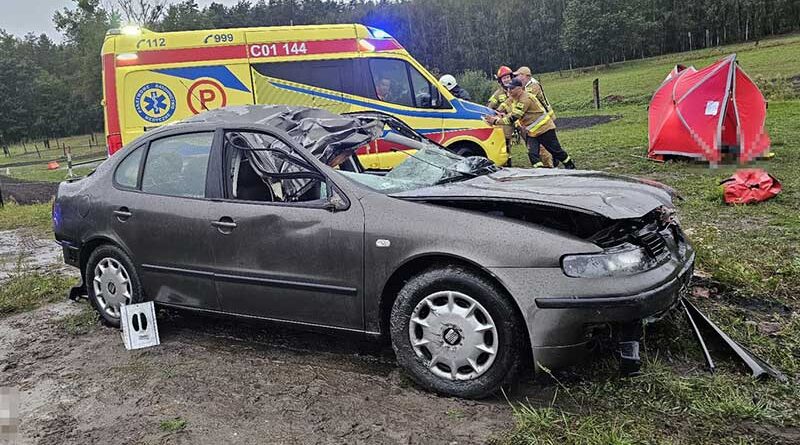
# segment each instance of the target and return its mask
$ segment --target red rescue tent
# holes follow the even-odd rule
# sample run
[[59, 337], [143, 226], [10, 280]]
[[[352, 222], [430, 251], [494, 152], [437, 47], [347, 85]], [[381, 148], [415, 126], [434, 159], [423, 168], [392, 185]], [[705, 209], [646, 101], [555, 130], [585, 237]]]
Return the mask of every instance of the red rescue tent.
[[714, 164], [719, 163], [723, 152], [732, 153], [743, 164], [763, 154], [769, 149], [770, 141], [764, 126], [766, 117], [766, 101], [757, 86], [736, 63], [734, 54], [699, 71], [692, 67], [676, 66], [655, 93], [649, 107], [649, 142], [648, 157], [661, 158], [665, 155], [674, 155], [705, 159]]

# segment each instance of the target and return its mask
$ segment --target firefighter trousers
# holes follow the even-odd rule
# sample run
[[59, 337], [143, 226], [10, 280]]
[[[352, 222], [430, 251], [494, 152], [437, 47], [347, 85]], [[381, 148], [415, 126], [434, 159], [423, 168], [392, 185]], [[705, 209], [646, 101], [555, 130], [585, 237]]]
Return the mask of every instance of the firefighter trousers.
[[526, 136], [526, 142], [528, 149], [528, 156], [532, 166], [542, 166], [542, 160], [540, 156], [540, 145], [544, 147], [552, 156], [553, 160], [553, 166], [556, 167], [559, 163], [564, 162], [569, 158], [568, 154], [563, 150], [557, 137], [555, 129], [552, 129], [536, 136]]

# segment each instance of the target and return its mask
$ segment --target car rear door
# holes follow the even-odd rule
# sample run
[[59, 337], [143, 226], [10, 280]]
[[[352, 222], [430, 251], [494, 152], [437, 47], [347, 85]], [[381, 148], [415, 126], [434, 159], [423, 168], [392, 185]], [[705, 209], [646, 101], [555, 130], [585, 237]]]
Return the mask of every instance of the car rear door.
[[208, 237], [208, 202], [205, 198], [206, 178], [214, 132], [196, 132], [170, 135], [156, 139], [134, 151], [120, 162], [115, 173], [114, 189], [104, 200], [108, 207], [103, 210], [112, 221], [111, 228], [126, 247], [140, 270], [145, 296], [159, 302], [198, 308], [219, 309], [213, 277], [213, 260]]
[[[363, 246], [364, 216], [360, 205], [357, 201], [333, 210], [329, 197], [335, 194], [344, 203], [345, 197], [324, 180], [313, 183], [311, 179], [270, 179], [263, 176], [263, 169], [278, 167], [269, 159], [257, 169], [253, 167], [254, 160], [228, 142], [233, 135], [244, 135], [252, 146], [290, 147], [270, 133], [229, 131], [226, 135], [222, 198], [210, 203], [210, 240], [216, 262], [215, 272], [222, 309], [227, 312], [301, 323], [357, 330], [363, 330]], [[321, 175], [316, 169], [281, 164], [281, 172], [291, 171], [296, 175]], [[291, 190], [298, 183], [312, 186], [301, 196], [290, 198]]]

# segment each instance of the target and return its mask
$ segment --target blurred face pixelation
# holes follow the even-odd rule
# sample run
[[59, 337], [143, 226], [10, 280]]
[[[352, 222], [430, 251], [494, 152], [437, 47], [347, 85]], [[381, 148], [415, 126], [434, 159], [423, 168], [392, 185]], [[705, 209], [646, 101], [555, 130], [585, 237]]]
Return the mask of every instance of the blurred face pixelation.
[[18, 410], [19, 404], [19, 393], [15, 388], [0, 388], [0, 442], [14, 443], [16, 436], [19, 420]]

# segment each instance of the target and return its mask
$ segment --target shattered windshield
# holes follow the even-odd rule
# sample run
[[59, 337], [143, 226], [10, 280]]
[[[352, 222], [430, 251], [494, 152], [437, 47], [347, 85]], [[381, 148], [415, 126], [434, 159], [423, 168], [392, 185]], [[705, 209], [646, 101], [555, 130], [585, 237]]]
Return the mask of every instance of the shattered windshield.
[[360, 173], [345, 171], [339, 171], [346, 177], [379, 192], [388, 194], [417, 189], [466, 179], [494, 172], [498, 170], [494, 163], [486, 158], [474, 156], [465, 158], [440, 148], [434, 144], [426, 144], [422, 149], [415, 152], [403, 151], [408, 155], [407, 159], [383, 176], [366, 173]]

